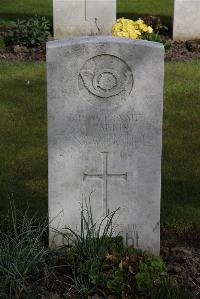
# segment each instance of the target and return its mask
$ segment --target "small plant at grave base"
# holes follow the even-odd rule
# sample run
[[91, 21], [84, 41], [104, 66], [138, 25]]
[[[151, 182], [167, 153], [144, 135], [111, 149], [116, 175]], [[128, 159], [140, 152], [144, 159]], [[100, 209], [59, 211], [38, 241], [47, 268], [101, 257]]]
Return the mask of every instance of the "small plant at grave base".
[[158, 21], [158, 24], [154, 26], [155, 28], [154, 30], [152, 26], [151, 26], [147, 24], [144, 20], [140, 19], [136, 21], [128, 19], [122, 18], [121, 18], [117, 20], [116, 24], [113, 25], [112, 30], [112, 35], [114, 36], [121, 37], [125, 37], [135, 39], [143, 39], [151, 41], [163, 43], [166, 48], [170, 48], [170, 45], [166, 38], [160, 35], [160, 32], [161, 28], [167, 28], [163, 26]]
[[17, 45], [29, 47], [35, 47], [45, 43], [50, 35], [50, 24], [48, 20], [44, 17], [38, 17], [36, 14], [35, 16], [27, 20], [19, 20], [19, 18], [16, 22], [12, 22], [10, 29], [5, 33], [4, 38], [4, 39], [6, 46], [12, 46]]
[[[47, 225], [34, 224], [38, 222], [36, 217], [28, 218], [28, 213], [26, 210], [25, 214], [22, 214], [12, 206], [11, 208], [10, 215], [3, 221], [1, 221], [0, 240], [0, 298], [8, 299], [29, 298], [30, 292], [30, 286], [37, 282], [38, 279], [44, 278], [44, 273], [47, 268], [47, 260], [49, 256], [49, 251], [45, 247], [43, 243], [43, 238], [46, 232]], [[38, 298], [37, 296], [33, 298]]]
[[114, 237], [113, 232], [113, 223], [116, 211], [111, 213], [98, 222], [94, 222], [90, 202], [88, 207], [87, 204], [85, 210], [82, 205], [81, 218], [81, 226], [79, 235], [70, 228], [66, 228], [66, 232], [62, 234], [65, 241], [68, 245], [64, 245], [61, 249], [66, 258], [67, 264], [73, 265], [71, 272], [74, 277], [74, 283], [75, 287], [81, 295], [81, 298], [87, 298], [96, 294], [105, 296], [112, 294], [121, 298], [129, 298], [133, 294], [139, 295], [149, 293], [155, 282], [160, 280], [165, 270], [164, 262], [160, 258], [141, 250], [130, 247], [125, 247], [121, 236]]

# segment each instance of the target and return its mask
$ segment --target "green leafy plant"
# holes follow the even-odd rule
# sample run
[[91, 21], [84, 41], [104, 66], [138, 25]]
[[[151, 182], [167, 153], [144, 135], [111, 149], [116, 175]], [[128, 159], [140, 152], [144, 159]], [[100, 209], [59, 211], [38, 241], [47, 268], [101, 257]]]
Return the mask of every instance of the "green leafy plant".
[[158, 32], [154, 32], [150, 33], [147, 33], [142, 36], [142, 39], [150, 41], [162, 43], [164, 45], [165, 49], [169, 49], [171, 47], [171, 43], [170, 40], [165, 37], [159, 34], [161, 33]]
[[29, 219], [27, 210], [23, 215], [12, 206], [10, 213], [10, 217], [3, 221], [1, 230], [0, 231], [0, 298], [11, 299], [22, 298], [25, 294], [27, 299], [29, 295], [29, 283], [38, 280], [44, 271], [49, 252], [45, 247], [43, 243], [43, 239], [47, 226], [43, 225], [35, 224], [37, 221], [36, 216]]
[[48, 20], [44, 17], [38, 17], [36, 14], [35, 16], [27, 20], [19, 20], [19, 18], [16, 22], [12, 22], [11, 26], [5, 34], [4, 38], [6, 46], [21, 45], [19, 46], [33, 47], [38, 46], [46, 42], [50, 34], [50, 24]]
[[141, 250], [130, 247], [125, 247], [121, 236], [114, 236], [113, 231], [113, 223], [115, 215], [117, 211], [116, 210], [95, 223], [89, 198], [89, 204], [85, 203], [86, 209], [82, 204], [80, 230], [79, 234], [70, 228], [66, 228], [66, 230], [63, 234], [64, 244], [62, 248], [66, 257], [67, 264], [71, 264], [74, 277], [74, 281], [76, 288], [81, 295], [81, 298], [85, 298], [96, 293], [105, 295], [112, 294], [122, 297], [128, 298], [133, 291], [136, 294], [142, 294], [153, 287], [155, 281], [159, 280], [161, 274], [165, 269], [165, 264], [160, 258]]

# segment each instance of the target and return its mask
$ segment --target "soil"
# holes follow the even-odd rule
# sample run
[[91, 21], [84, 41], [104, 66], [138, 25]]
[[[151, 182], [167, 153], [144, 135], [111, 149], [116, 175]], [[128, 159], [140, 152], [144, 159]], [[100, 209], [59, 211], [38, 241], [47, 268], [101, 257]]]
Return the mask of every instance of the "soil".
[[13, 47], [8, 47], [4, 49], [0, 49], [0, 60], [14, 60], [37, 61], [41, 61], [46, 59], [46, 47], [47, 46], [43, 45], [33, 48], [29, 48], [22, 46], [17, 45]]
[[161, 256], [165, 262], [167, 266], [167, 271], [169, 275], [175, 277], [177, 281], [186, 286], [192, 293], [194, 297], [192, 298], [200, 298], [200, 231], [192, 231], [185, 233], [178, 234], [174, 232], [166, 231], [161, 233]]
[[194, 59], [200, 59], [200, 40], [195, 40], [197, 41], [174, 41], [171, 43], [171, 47], [167, 50], [166, 51], [165, 60], [168, 61], [188, 61]]
[[[194, 59], [200, 59], [200, 40], [195, 40], [197, 41], [171, 41], [171, 46], [170, 48], [166, 50], [165, 59], [167, 61], [188, 61]], [[4, 49], [0, 49], [0, 60], [25, 60], [44, 61], [46, 58], [46, 45], [42, 45], [35, 48], [29, 48], [22, 46], [17, 45], [13, 47], [8, 47]]]

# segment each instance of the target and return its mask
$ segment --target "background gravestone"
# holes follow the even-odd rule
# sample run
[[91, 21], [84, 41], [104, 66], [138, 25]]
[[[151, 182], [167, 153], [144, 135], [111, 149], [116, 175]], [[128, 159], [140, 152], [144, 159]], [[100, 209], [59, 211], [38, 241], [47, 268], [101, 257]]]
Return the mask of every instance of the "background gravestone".
[[[60, 230], [66, 226], [70, 226], [77, 229], [80, 222], [80, 208], [82, 200], [87, 200], [92, 192], [91, 201], [95, 219], [98, 219], [107, 213], [121, 207], [116, 224], [116, 231], [122, 234], [126, 243], [158, 253], [160, 245], [160, 200], [161, 178], [161, 147], [162, 129], [163, 83], [164, 50], [161, 44], [139, 40], [132, 40], [124, 38], [104, 37], [82, 37], [72, 38], [62, 41], [49, 42], [47, 46], [48, 89], [49, 187], [49, 214], [52, 227]], [[50, 233], [50, 241], [55, 237]]]
[[69, 36], [90, 35], [110, 35], [112, 26], [116, 20], [116, 0], [53, 0], [54, 31], [54, 37], [59, 39], [65, 37]]
[[185, 40], [196, 39], [200, 39], [200, 0], [174, 0], [174, 11], [173, 32], [173, 39], [176, 40]]

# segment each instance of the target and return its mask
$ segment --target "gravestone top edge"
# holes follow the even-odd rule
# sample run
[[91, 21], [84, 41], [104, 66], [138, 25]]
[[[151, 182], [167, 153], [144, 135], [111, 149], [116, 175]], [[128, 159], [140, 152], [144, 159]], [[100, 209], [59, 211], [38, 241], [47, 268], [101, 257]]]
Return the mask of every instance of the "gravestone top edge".
[[59, 40], [49, 41], [46, 45], [47, 49], [51, 49], [56, 48], [75, 45], [79, 44], [94, 43], [111, 43], [126, 44], [153, 48], [157, 48], [164, 51], [164, 45], [161, 43], [144, 40], [140, 40], [125, 38], [109, 36], [80, 36], [78, 37], [68, 38]]

